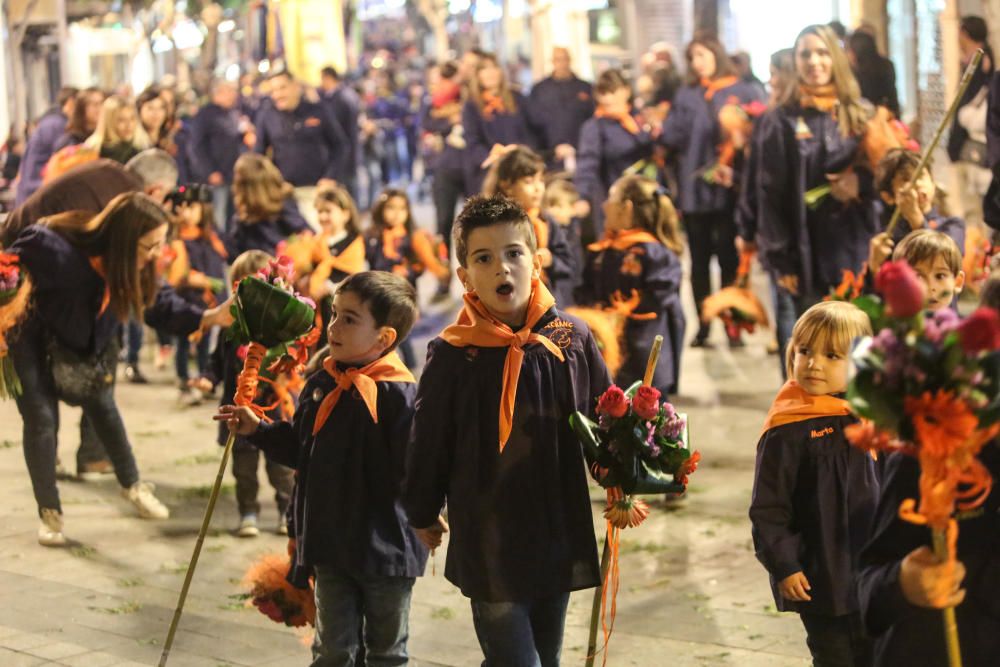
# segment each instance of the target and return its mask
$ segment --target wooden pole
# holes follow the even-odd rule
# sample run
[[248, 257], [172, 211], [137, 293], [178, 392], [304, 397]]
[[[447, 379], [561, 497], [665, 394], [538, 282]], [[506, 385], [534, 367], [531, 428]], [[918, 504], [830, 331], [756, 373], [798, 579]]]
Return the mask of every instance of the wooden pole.
[[[962, 667], [962, 662], [959, 639], [954, 607], [947, 607], [942, 610], [943, 615], [945, 639], [949, 667]], [[946, 531], [932, 528], [933, 544], [934, 553], [942, 562], [946, 562], [950, 557], [947, 544]]]
[[185, 578], [163, 648], [158, 665], [162, 667], [166, 667], [172, 645], [202, 548], [220, 491], [227, 465], [236, 437], [234, 432], [230, 432], [221, 459], [217, 476], [207, 504], [199, 534], [187, 569]]
[[[609, 534], [606, 530], [601, 561], [601, 576], [599, 585], [595, 590], [592, 607], [585, 667], [593, 667], [597, 652], [596, 642], [597, 636], [597, 630], [601, 614], [604, 584], [610, 564], [610, 551]], [[650, 386], [662, 347], [663, 341], [663, 335], [656, 335], [648, 359], [643, 381], [643, 386]], [[607, 650], [605, 646], [602, 650]]]

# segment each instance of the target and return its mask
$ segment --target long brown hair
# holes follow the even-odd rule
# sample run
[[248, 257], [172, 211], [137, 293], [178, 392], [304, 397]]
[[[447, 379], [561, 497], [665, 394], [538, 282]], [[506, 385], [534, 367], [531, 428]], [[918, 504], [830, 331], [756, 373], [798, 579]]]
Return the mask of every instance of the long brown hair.
[[360, 222], [360, 217], [355, 202], [347, 189], [338, 183], [334, 183], [318, 187], [316, 192], [315, 203], [317, 209], [320, 203], [330, 203], [345, 211], [350, 215], [345, 227], [348, 233], [359, 234], [361, 229]]
[[119, 321], [126, 322], [132, 313], [141, 318], [145, 307], [152, 303], [157, 289], [155, 262], [151, 261], [141, 271], [137, 266], [140, 237], [168, 223], [167, 215], [156, 201], [143, 193], [130, 192], [118, 195], [98, 214], [71, 212], [44, 218], [38, 222], [51, 228], [89, 256], [102, 258], [104, 266], [105, 278], [110, 294], [109, 306]]
[[275, 218], [281, 211], [285, 202], [293, 193], [293, 187], [284, 180], [280, 172], [268, 158], [254, 153], [244, 153], [235, 163], [232, 189], [235, 206], [240, 223], [251, 224]]
[[732, 62], [723, 45], [715, 37], [702, 35], [696, 37], [689, 42], [685, 50], [685, 56], [688, 66], [687, 81], [689, 85], [697, 85], [701, 82], [699, 76], [691, 66], [693, 46], [698, 45], [712, 52], [715, 58], [716, 64], [715, 72], [710, 79], [717, 79], [722, 77], [736, 74]]
[[86, 139], [96, 128], [87, 127], [86, 112], [87, 101], [91, 97], [96, 95], [101, 97], [102, 104], [105, 97], [104, 93], [99, 88], [91, 87], [78, 92], [75, 97], [75, 103], [73, 111], [68, 120], [66, 128], [66, 132], [74, 137]]
[[476, 66], [475, 72], [469, 82], [469, 87], [472, 100], [479, 110], [482, 111], [484, 106], [482, 97], [484, 92], [481, 88], [478, 77], [480, 70], [484, 68], [487, 62], [501, 70], [500, 96], [508, 114], [513, 114], [517, 112], [517, 106], [510, 88], [506, 74], [495, 55], [491, 53], [486, 53], [481, 55]]
[[[829, 27], [821, 25], [811, 25], [802, 30], [796, 38], [793, 49], [796, 56], [796, 72], [798, 43], [807, 35], [815, 35], [822, 40], [830, 53], [832, 61], [832, 82], [835, 87], [839, 103], [835, 113], [842, 136], [863, 135], [870, 114], [861, 103], [860, 88], [855, 78], [846, 55], [835, 34]], [[793, 83], [788, 85], [781, 101], [782, 106], [797, 106], [800, 98], [800, 86]]]
[[679, 217], [673, 204], [669, 197], [660, 191], [660, 187], [654, 180], [638, 175], [629, 175], [619, 179], [611, 186], [618, 189], [622, 201], [630, 201], [633, 206], [633, 227], [644, 229], [654, 235], [668, 248], [679, 255], [684, 250], [679, 228]]
[[407, 233], [413, 233], [415, 224], [414, 222], [411, 203], [405, 190], [399, 188], [387, 187], [381, 192], [372, 208], [371, 213], [372, 228], [371, 232], [375, 234], [381, 233], [385, 228], [384, 213], [384, 209], [390, 200], [397, 198], [403, 199], [407, 208], [407, 218], [404, 224]]

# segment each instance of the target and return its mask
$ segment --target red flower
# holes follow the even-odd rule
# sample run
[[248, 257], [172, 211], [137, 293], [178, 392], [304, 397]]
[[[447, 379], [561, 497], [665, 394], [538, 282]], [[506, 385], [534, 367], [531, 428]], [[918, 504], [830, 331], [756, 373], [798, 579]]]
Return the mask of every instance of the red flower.
[[980, 307], [960, 324], [957, 328], [960, 344], [967, 355], [974, 355], [980, 352], [1000, 349], [1000, 316], [994, 309], [987, 307]]
[[661, 393], [656, 389], [652, 387], [643, 385], [638, 388], [632, 402], [632, 408], [634, 413], [642, 419], [649, 420], [655, 419], [659, 411], [659, 400]]
[[680, 465], [676, 474], [675, 475], [675, 481], [683, 485], [687, 485], [688, 481], [688, 477], [696, 471], [701, 458], [699, 451], [695, 451]]
[[904, 261], [890, 261], [882, 265], [875, 279], [876, 290], [885, 298], [888, 312], [892, 317], [901, 318], [910, 318], [923, 310], [925, 302], [925, 289], [913, 269]]
[[612, 385], [600, 398], [596, 410], [598, 414], [614, 418], [619, 418], [625, 415], [629, 407], [629, 403], [622, 389], [616, 385]]

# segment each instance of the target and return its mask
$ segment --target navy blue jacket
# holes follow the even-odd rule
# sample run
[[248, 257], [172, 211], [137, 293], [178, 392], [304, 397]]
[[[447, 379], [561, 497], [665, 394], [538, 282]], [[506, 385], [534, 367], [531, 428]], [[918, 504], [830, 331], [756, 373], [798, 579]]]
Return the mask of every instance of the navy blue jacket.
[[[889, 457], [876, 512], [872, 537], [861, 553], [858, 592], [866, 630], [875, 641], [875, 666], [894, 667], [898, 665], [947, 665], [941, 611], [916, 607], [903, 597], [899, 584], [901, 560], [914, 549], [931, 545], [931, 529], [905, 522], [898, 517], [899, 506], [906, 498], [919, 499], [919, 465], [917, 459], [896, 452]], [[956, 557], [966, 566], [966, 576], [962, 584], [967, 597], [955, 610], [963, 662], [968, 667], [993, 667], [1000, 656], [1000, 489], [995, 485], [982, 507], [960, 516]], [[1000, 444], [994, 442], [984, 447], [979, 457], [995, 480], [1000, 478]]]
[[[965, 245], [966, 227], [963, 219], [953, 216], [942, 216], [935, 207], [926, 216], [926, 228], [944, 233], [954, 240], [963, 257], [965, 253]], [[897, 244], [908, 234], [913, 231], [908, 223], [904, 218], [900, 217], [893, 234], [892, 240]], [[880, 201], [882, 212], [883, 230], [892, 216], [893, 206], [883, 206]]]
[[541, 318], [533, 330], [553, 340], [564, 352], [564, 363], [539, 344], [525, 346], [515, 401], [512, 430], [502, 454], [499, 450], [499, 407], [507, 348], [454, 347], [439, 337], [431, 341], [416, 400], [412, 441], [402, 499], [411, 525], [424, 528], [434, 523], [447, 500], [450, 529], [445, 576], [472, 600], [525, 602], [598, 585], [600, 576], [584, 455], [567, 419], [576, 410], [592, 415], [598, 398], [611, 383], [591, 331], [581, 321], [553, 308]]
[[[851, 445], [844, 436], [844, 428], [857, 420], [850, 416], [825, 416], [782, 425], [767, 430], [758, 441], [753, 491], [749, 513], [756, 556], [769, 573], [777, 610], [832, 616], [846, 615], [859, 611], [855, 583], [861, 550], [869, 537], [879, 492], [879, 467], [870, 455]], [[802, 571], [811, 585], [811, 602], [792, 602], [781, 596], [777, 584], [787, 576]]]
[[321, 179], [325, 178], [343, 181], [348, 172], [349, 141], [337, 121], [329, 114], [324, 106], [303, 99], [294, 111], [280, 111], [272, 105], [263, 106], [256, 117], [257, 137], [256, 152], [264, 153], [269, 147], [272, 151], [272, 160], [287, 181], [295, 186], [313, 186]]
[[493, 145], [521, 144], [537, 149], [540, 145], [537, 130], [532, 124], [528, 100], [517, 92], [511, 92], [517, 111], [493, 114], [490, 119], [484, 118], [476, 103], [468, 99], [463, 108], [462, 121], [467, 147], [465, 151], [465, 167], [470, 191], [477, 192], [481, 191], [485, 172], [481, 167], [482, 162], [486, 159]]
[[278, 244], [292, 235], [311, 229], [301, 214], [294, 199], [287, 199], [281, 212], [275, 219], [251, 223], [245, 223], [239, 219], [238, 214], [234, 214], [228, 223], [223, 241], [231, 261], [247, 250], [256, 249], [274, 255]]
[[[220, 255], [210, 240], [203, 238], [182, 240], [186, 251], [190, 268], [212, 278], [222, 279], [225, 284], [227, 258]], [[205, 302], [204, 298], [205, 290], [185, 287], [177, 289], [178, 295], [192, 303], [204, 306]], [[225, 289], [221, 292], [214, 295], [217, 300], [224, 295]]]
[[441, 151], [431, 156], [427, 161], [431, 169], [436, 170], [455, 172], [464, 172], [464, 151], [448, 144], [446, 140], [456, 125], [461, 125], [453, 123], [447, 118], [435, 118], [432, 114], [434, 110], [432, 106], [428, 104], [422, 109], [420, 121], [422, 131], [439, 136], [445, 142]]
[[297, 469], [297, 481], [292, 507], [296, 544], [295, 563], [297, 571], [319, 565], [333, 567], [356, 576], [420, 577], [423, 573], [428, 553], [408, 524], [399, 500], [416, 392], [415, 383], [378, 382], [377, 408], [378, 424], [374, 423], [364, 401], [353, 391], [344, 391], [320, 432], [313, 437], [313, 426], [321, 400], [337, 386], [333, 379], [324, 369], [310, 377], [303, 391], [292, 423], [278, 422], [262, 426], [247, 440], [264, 451], [270, 461]]
[[246, 150], [239, 124], [239, 112], [235, 109], [226, 109], [218, 105], [210, 103], [200, 109], [191, 122], [191, 135], [188, 147], [188, 155], [192, 178], [195, 182], [207, 183], [210, 175], [217, 172], [221, 173], [226, 184], [231, 184], [233, 179], [233, 168], [237, 159]]
[[683, 87], [676, 95], [668, 115], [662, 126], [661, 142], [669, 149], [679, 154], [677, 179], [679, 183], [678, 202], [680, 210], [686, 213], [700, 213], [728, 211], [735, 205], [734, 190], [707, 182], [703, 177], [704, 171], [718, 162], [720, 145], [722, 138], [718, 117], [720, 110], [727, 104], [743, 104], [755, 101], [763, 101], [762, 91], [755, 85], [740, 80], [732, 85], [716, 92], [710, 101], [705, 100], [705, 88], [700, 85]]
[[536, 118], [540, 131], [540, 147], [550, 152], [559, 144], [568, 144], [577, 147], [580, 139], [580, 132], [583, 125], [594, 113], [595, 106], [591, 84], [574, 76], [564, 80], [549, 77], [540, 81], [531, 88], [529, 99], [532, 116]]
[[52, 109], [40, 118], [34, 131], [28, 139], [20, 166], [18, 182], [15, 199], [15, 206], [19, 206], [42, 185], [41, 172], [55, 151], [55, 144], [64, 133], [67, 120], [66, 116], [58, 109]]
[[360, 110], [360, 100], [356, 92], [349, 85], [341, 84], [331, 93], [320, 92], [321, 102], [327, 109], [329, 114], [336, 119], [348, 141], [349, 151], [346, 161], [347, 174], [353, 176], [358, 163], [358, 155], [360, 131], [358, 121]]
[[854, 166], [859, 179], [859, 201], [840, 203], [829, 195], [814, 209], [807, 208], [804, 195], [810, 189], [829, 183], [825, 175], [842, 171], [853, 164], [859, 149], [859, 137], [841, 135], [837, 122], [831, 115], [816, 110], [782, 106], [763, 114], [759, 119], [752, 150], [759, 151], [759, 164], [765, 167], [757, 170], [756, 196], [757, 210], [757, 239], [762, 262], [778, 275], [795, 275], [799, 277], [799, 292], [805, 295], [822, 296], [841, 282], [843, 269], [859, 272], [867, 260], [869, 241], [878, 229], [877, 196], [872, 185], [872, 176], [864, 167]]
[[582, 224], [580, 219], [572, 218], [569, 224], [564, 226], [552, 221], [552, 225], [558, 229], [565, 246], [565, 256], [560, 258], [559, 262], [566, 266], [564, 271], [556, 265], [555, 252], [553, 251], [553, 266], [549, 268], [550, 290], [555, 298], [557, 306], [564, 309], [576, 305], [576, 291], [583, 283], [583, 274], [585, 263], [585, 258], [582, 237]]

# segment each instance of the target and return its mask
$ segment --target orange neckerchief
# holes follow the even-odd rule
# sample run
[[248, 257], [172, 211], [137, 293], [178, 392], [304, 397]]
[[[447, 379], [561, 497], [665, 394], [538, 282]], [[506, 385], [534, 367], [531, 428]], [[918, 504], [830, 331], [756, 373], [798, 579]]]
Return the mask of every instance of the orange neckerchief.
[[489, 120], [495, 113], [506, 113], [506, 106], [504, 102], [503, 96], [484, 91], [482, 94], [482, 115]]
[[588, 250], [598, 252], [611, 248], [618, 250], [625, 250], [636, 244], [649, 242], [662, 244], [661, 240], [651, 233], [645, 230], [639, 229], [630, 229], [616, 232], [608, 231], [603, 239], [592, 243], [587, 246]]
[[105, 287], [98, 316], [104, 315], [110, 303], [110, 289], [107, 283], [106, 272], [104, 265], [103, 258], [98, 256], [97, 257], [91, 256], [89, 259], [90, 267], [105, 281]]
[[731, 75], [713, 79], [702, 79], [700, 83], [705, 88], [704, 99], [707, 101], [711, 101], [716, 93], [721, 90], [737, 83], [738, 79], [735, 75]]
[[821, 417], [845, 416], [850, 414], [849, 406], [846, 400], [827, 395], [814, 395], [807, 393], [795, 380], [788, 380], [778, 393], [768, 413], [763, 429], [762, 434], [775, 427]]
[[502, 453], [512, 430], [515, 399], [523, 358], [523, 346], [535, 343], [541, 344], [561, 361], [565, 361], [562, 351], [548, 338], [531, 331], [544, 314], [555, 305], [555, 300], [546, 287], [538, 280], [534, 279], [524, 327], [516, 332], [490, 314], [477, 295], [466, 293], [464, 297], [464, 306], [455, 323], [447, 327], [440, 335], [443, 340], [456, 347], [509, 347], [504, 364], [499, 416], [499, 449]]
[[333, 359], [328, 357], [323, 364], [324, 369], [333, 377], [337, 385], [322, 401], [317, 412], [312, 431], [314, 436], [320, 431], [345, 390], [355, 387], [364, 401], [374, 422], [378, 424], [377, 405], [377, 382], [381, 381], [414, 383], [415, 378], [394, 350], [387, 355], [379, 358], [363, 367], [340, 370]]
[[799, 101], [801, 108], [814, 108], [822, 112], [827, 113], [833, 110], [839, 102], [835, 85], [831, 83], [821, 86], [816, 86], [800, 85], [799, 89], [800, 94]]
[[183, 241], [196, 240], [203, 239], [207, 240], [215, 252], [224, 260], [228, 258], [228, 254], [224, 246], [218, 236], [212, 231], [205, 232], [202, 228], [198, 227], [182, 226], [178, 232], [178, 238]]
[[399, 244], [407, 235], [407, 231], [405, 225], [393, 228], [386, 227], [382, 230], [382, 239], [383, 253], [387, 259], [396, 260], [400, 259]]
[[538, 249], [548, 248], [549, 242], [549, 229], [547, 221], [540, 216], [540, 209], [536, 208], [532, 208], [527, 212], [534, 229]]
[[623, 113], [616, 113], [607, 111], [602, 107], [598, 107], [594, 113], [594, 117], [599, 118], [608, 118], [616, 121], [627, 131], [633, 135], [639, 134], [639, 127], [637, 122], [633, 116], [627, 112]]

